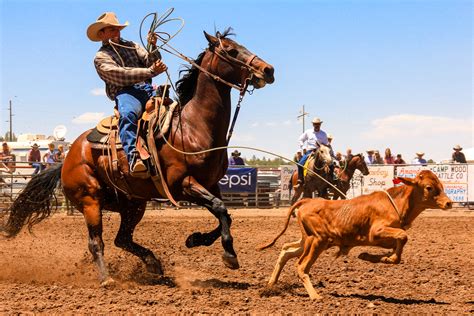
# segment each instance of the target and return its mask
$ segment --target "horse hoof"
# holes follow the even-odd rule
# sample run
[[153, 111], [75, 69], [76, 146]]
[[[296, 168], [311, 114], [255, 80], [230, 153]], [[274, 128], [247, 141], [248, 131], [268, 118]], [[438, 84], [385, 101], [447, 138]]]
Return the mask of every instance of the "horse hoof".
[[150, 273], [155, 274], [161, 276], [163, 276], [164, 273], [163, 272], [162, 266], [159, 260], [155, 259], [154, 261], [146, 264], [146, 270]]
[[224, 254], [222, 257], [225, 266], [233, 270], [241, 268], [240, 267], [237, 257], [235, 256], [228, 255]]
[[192, 234], [186, 239], [186, 240], [185, 244], [187, 248], [191, 248], [196, 247], [201, 245], [202, 243], [200, 242], [202, 234], [200, 232], [196, 232]]
[[115, 280], [110, 277], [108, 277], [103, 281], [101, 282], [100, 286], [106, 288], [110, 288], [114, 286], [115, 286], [116, 283]]

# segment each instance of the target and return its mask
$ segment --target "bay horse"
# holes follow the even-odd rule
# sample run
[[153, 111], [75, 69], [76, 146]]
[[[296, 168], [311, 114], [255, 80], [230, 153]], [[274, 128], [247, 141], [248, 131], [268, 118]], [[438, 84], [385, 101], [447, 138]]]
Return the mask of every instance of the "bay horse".
[[[222, 200], [218, 182], [225, 174], [228, 166], [227, 150], [223, 149], [188, 156], [175, 150], [172, 146], [184, 152], [195, 152], [227, 145], [227, 135], [231, 114], [231, 86], [243, 86], [245, 81], [259, 89], [274, 82], [274, 67], [229, 38], [231, 28], [222, 33], [217, 32], [214, 36], [204, 33], [209, 46], [198, 57], [177, 83], [177, 91], [182, 109], [179, 115], [173, 118], [167, 142], [154, 138], [164, 179], [175, 201], [188, 201], [208, 209], [218, 220], [218, 226], [210, 232], [191, 234], [186, 241], [186, 247], [211, 246], [220, 236], [224, 252], [222, 258], [227, 268], [238, 269], [239, 265], [230, 229], [231, 218]], [[116, 190], [117, 184], [111, 182], [108, 172], [110, 165], [109, 158], [101, 150], [93, 149], [86, 138], [90, 130], [80, 135], [73, 143], [63, 164], [56, 165], [33, 178], [9, 210], [4, 230], [8, 236], [15, 236], [26, 223], [30, 228], [51, 214], [50, 201], [57, 182], [61, 181], [65, 195], [84, 216], [88, 230], [89, 249], [98, 268], [101, 285], [113, 283], [104, 260], [102, 209], [120, 213], [121, 221], [114, 245], [139, 257], [144, 263], [149, 272], [164, 275], [161, 263], [150, 250], [133, 241], [133, 231], [144, 215], [147, 201], [153, 198], [164, 198], [150, 179], [133, 178], [126, 174], [127, 190]], [[118, 158], [126, 162], [125, 154], [121, 150]]]
[[291, 205], [297, 202], [302, 193], [304, 198], [311, 198], [313, 192], [317, 190], [319, 197], [327, 198], [327, 188], [328, 184], [319, 177], [321, 177], [330, 182], [329, 165], [332, 161], [330, 153], [330, 148], [323, 144], [320, 145], [314, 154], [314, 160], [310, 161], [307, 168], [318, 175], [315, 175], [309, 171], [304, 178], [304, 184], [295, 188], [298, 178], [298, 172], [296, 171], [292, 174], [290, 188], [293, 188], [295, 192], [291, 200]]
[[[366, 163], [363, 154], [351, 155], [349, 159], [345, 161], [344, 168], [337, 173], [336, 173], [338, 178], [335, 184], [338, 189], [343, 193], [346, 194], [350, 187], [350, 182], [354, 174], [355, 170], [358, 170], [365, 176], [369, 175], [369, 170]], [[341, 199], [345, 199], [345, 196], [340, 194], [337, 190], [334, 190], [331, 186], [330, 189], [333, 193], [333, 200]]]

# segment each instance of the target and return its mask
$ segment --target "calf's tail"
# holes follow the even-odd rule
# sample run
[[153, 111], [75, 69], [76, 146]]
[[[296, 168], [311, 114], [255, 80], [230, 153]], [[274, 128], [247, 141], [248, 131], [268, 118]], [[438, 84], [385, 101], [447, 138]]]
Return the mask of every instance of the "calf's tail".
[[290, 220], [292, 215], [293, 215], [295, 210], [297, 209], [309, 199], [302, 199], [290, 207], [289, 211], [288, 212], [284, 228], [283, 229], [270, 243], [263, 245], [257, 247], [256, 250], [261, 251], [270, 247], [274, 245], [277, 240], [285, 233], [289, 225]]

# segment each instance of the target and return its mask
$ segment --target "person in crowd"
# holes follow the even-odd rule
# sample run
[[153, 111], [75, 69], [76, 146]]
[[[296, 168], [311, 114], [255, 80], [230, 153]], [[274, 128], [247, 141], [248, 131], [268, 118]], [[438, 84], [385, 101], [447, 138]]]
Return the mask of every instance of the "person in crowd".
[[135, 145], [136, 140], [137, 122], [144, 110], [146, 103], [155, 93], [152, 84], [152, 78], [166, 71], [167, 67], [161, 60], [161, 56], [156, 46], [157, 36], [153, 33], [149, 33], [147, 39], [153, 52], [149, 52], [136, 43], [122, 39], [120, 33], [129, 23], [120, 24], [114, 12], [106, 12], [99, 17], [96, 22], [92, 23], [87, 30], [87, 35], [90, 40], [96, 42], [101, 42], [101, 47], [95, 56], [94, 63], [98, 75], [106, 83], [106, 93], [110, 100], [115, 101], [120, 116], [119, 123], [119, 134], [130, 168], [130, 175], [138, 177], [144, 177], [148, 171], [145, 164], [140, 158]]
[[244, 160], [240, 157], [241, 155], [241, 153], [237, 150], [233, 150], [235, 151], [231, 153], [231, 157], [229, 159], [229, 166], [244, 166], [245, 164]]
[[[317, 150], [319, 148], [320, 144], [329, 145], [327, 134], [320, 128], [323, 122], [320, 118], [316, 117], [312, 120], [313, 128], [305, 131], [299, 138], [299, 145], [302, 150], [306, 149], [307, 150], [299, 162], [300, 165], [304, 165], [310, 154]], [[297, 186], [302, 185], [304, 181], [304, 176], [303, 167], [298, 166], [298, 181]]]
[[328, 144], [329, 145], [330, 145], [331, 147], [333, 138], [332, 134], [327, 134]]
[[375, 150], [374, 153], [374, 164], [384, 164], [384, 161], [380, 154], [381, 153], [377, 150]]
[[28, 161], [31, 166], [35, 169], [32, 175], [35, 175], [39, 173], [44, 169], [44, 165], [41, 162], [41, 153], [39, 149], [39, 147], [37, 143], [35, 143], [31, 146], [31, 150], [29, 152], [28, 157]]
[[2, 144], [2, 150], [0, 153], [0, 166], [10, 173], [14, 171], [15, 165], [14, 167], [15, 156], [11, 151], [10, 146], [9, 148], [8, 143], [4, 142]]
[[367, 153], [367, 157], [365, 157], [366, 164], [369, 165], [375, 164], [375, 159], [374, 154], [375, 150], [367, 150], [366, 153]]
[[453, 149], [454, 151], [452, 155], [452, 161], [458, 163], [467, 163], [464, 153], [463, 154], [462, 149], [463, 149], [459, 144], [453, 147]]
[[293, 161], [297, 163], [301, 160], [302, 156], [303, 156], [302, 151], [297, 151], [294, 157]]
[[43, 162], [45, 163], [46, 169], [50, 167], [52, 165], [57, 162], [57, 152], [58, 152], [55, 148], [55, 147], [54, 143], [49, 143], [48, 146], [48, 150], [43, 156]]
[[394, 159], [394, 164], [406, 164], [406, 163], [403, 159], [401, 154], [397, 154], [395, 161]]
[[386, 148], [385, 152], [384, 161], [385, 164], [393, 164], [395, 163], [395, 159], [392, 154], [390, 148]]
[[344, 167], [345, 162], [344, 159], [344, 158], [341, 152], [336, 152], [335, 159], [337, 163], [337, 166], [340, 167]]
[[352, 154], [352, 150], [353, 149], [349, 148], [346, 150], [346, 154], [345, 159], [346, 161], [350, 161], [351, 160], [353, 155]]
[[61, 162], [64, 161], [65, 157], [66, 154], [64, 149], [64, 145], [60, 144], [59, 143], [58, 148], [56, 155], [56, 160], [57, 162]]
[[425, 158], [423, 158], [424, 154], [424, 152], [417, 152], [416, 155], [417, 156], [413, 159], [412, 164], [419, 164], [426, 165], [427, 162]]

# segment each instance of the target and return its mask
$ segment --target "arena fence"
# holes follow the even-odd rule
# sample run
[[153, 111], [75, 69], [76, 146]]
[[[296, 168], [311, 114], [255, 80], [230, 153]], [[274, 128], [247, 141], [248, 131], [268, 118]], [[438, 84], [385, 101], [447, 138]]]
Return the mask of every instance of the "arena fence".
[[[234, 167], [229, 169], [219, 184], [225, 204], [229, 208], [271, 208], [289, 205], [290, 195], [290, 189], [289, 185], [291, 175], [297, 168], [293, 165], [283, 165], [276, 168], [253, 166]], [[424, 166], [420, 165], [373, 165], [369, 166], [370, 173], [367, 177], [356, 171], [351, 181], [351, 187], [347, 193], [348, 198], [354, 197], [398, 185], [394, 179], [398, 176], [413, 178], [421, 169], [427, 169], [433, 171], [443, 183], [448, 196], [460, 206], [474, 208], [474, 164], [429, 164]], [[0, 209], [8, 207], [31, 178], [34, 169], [26, 162], [17, 162], [14, 168], [9, 169], [4, 166], [0, 166]], [[73, 209], [62, 193], [61, 187], [56, 190], [56, 198], [52, 204], [72, 215]], [[159, 209], [172, 206], [171, 204], [158, 200], [148, 202], [148, 209]], [[191, 208], [197, 206], [186, 202], [180, 202], [180, 208]]]

